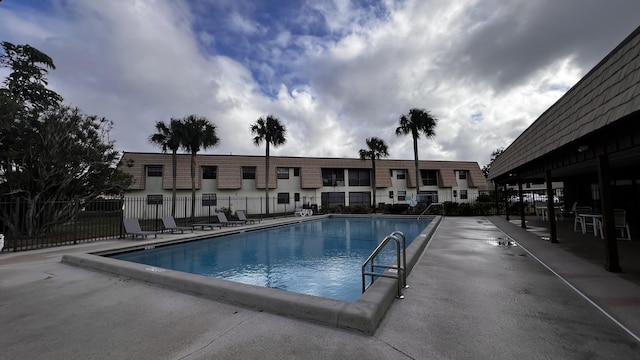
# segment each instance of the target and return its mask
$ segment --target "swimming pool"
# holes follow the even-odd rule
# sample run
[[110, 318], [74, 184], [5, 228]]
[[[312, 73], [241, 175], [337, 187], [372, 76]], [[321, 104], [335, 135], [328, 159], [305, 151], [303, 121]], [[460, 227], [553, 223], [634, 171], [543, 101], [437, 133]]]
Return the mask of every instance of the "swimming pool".
[[[117, 259], [248, 284], [353, 302], [361, 296], [361, 265], [384, 237], [397, 230], [402, 231], [407, 239], [407, 246], [429, 223], [431, 219], [394, 219], [377, 217], [373, 218], [329, 218], [255, 231], [240, 233], [180, 244], [113, 255]], [[394, 248], [390, 246], [378, 256], [377, 264], [391, 264], [395, 259]]]
[[[383, 318], [387, 310], [396, 299], [397, 279], [380, 278], [363, 294], [354, 302], [343, 301], [329, 298], [251, 285], [142, 264], [116, 259], [109, 256], [137, 250], [157, 248], [166, 245], [195, 241], [217, 235], [239, 233], [245, 231], [261, 230], [292, 223], [311, 222], [318, 218], [337, 217], [332, 215], [321, 215], [312, 217], [276, 219], [266, 220], [259, 224], [240, 227], [227, 228], [190, 237], [174, 236], [161, 236], [157, 239], [132, 242], [128, 241], [107, 250], [85, 253], [76, 252], [62, 255], [61, 262], [72, 265], [112, 274], [156, 285], [168, 289], [244, 307], [319, 323], [326, 325], [373, 334]], [[442, 218], [438, 216], [427, 216], [432, 222], [407, 246], [406, 253], [407, 270], [409, 274], [425, 250], [430, 239], [435, 232]], [[408, 218], [400, 216], [372, 216], [394, 219]], [[372, 217], [352, 215], [346, 217]]]

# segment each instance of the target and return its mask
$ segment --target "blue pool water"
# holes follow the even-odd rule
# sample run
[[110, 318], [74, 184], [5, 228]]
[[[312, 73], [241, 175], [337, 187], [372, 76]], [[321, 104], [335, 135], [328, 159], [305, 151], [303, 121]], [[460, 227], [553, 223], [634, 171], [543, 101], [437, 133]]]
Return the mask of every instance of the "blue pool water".
[[[114, 255], [113, 258], [159, 267], [249, 284], [353, 302], [361, 296], [361, 265], [384, 237], [397, 230], [405, 234], [408, 245], [430, 223], [429, 219], [370, 218], [326, 218], [318, 220], [202, 240]], [[395, 253], [390, 245], [381, 255], [383, 262], [392, 263], [395, 259]]]

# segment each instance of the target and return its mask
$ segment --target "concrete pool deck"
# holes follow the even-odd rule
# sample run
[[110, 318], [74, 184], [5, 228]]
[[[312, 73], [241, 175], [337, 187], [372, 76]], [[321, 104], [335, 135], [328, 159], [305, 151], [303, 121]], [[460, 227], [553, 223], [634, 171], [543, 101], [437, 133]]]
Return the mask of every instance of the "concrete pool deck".
[[[408, 279], [410, 288], [404, 290], [405, 299], [394, 301], [373, 336], [197, 297], [127, 278], [70, 266], [60, 262], [63, 254], [91, 252], [136, 243], [128, 240], [107, 241], [77, 246], [0, 255], [0, 356], [4, 359], [212, 359], [333, 359], [356, 358], [383, 359], [476, 359], [539, 358], [560, 359], [609, 358], [633, 359], [640, 353], [637, 335], [640, 328], [640, 285], [620, 275], [608, 273], [600, 267], [540, 240], [540, 236], [497, 217], [451, 217], [443, 219]], [[555, 272], [573, 274], [564, 281], [551, 271], [554, 265], [561, 268]], [[576, 292], [597, 294], [591, 301]], [[523, 246], [510, 246], [510, 238]], [[549, 266], [542, 265], [534, 256]]]

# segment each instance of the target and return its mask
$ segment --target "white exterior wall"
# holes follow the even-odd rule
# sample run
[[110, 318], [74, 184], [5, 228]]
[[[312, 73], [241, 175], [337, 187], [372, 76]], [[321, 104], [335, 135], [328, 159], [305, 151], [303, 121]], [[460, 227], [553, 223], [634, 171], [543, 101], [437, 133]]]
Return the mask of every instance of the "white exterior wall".
[[[265, 214], [265, 189], [256, 189], [256, 179], [241, 179], [240, 189], [222, 190], [218, 189], [218, 179], [202, 179], [202, 169], [198, 174], [197, 182], [201, 186], [196, 191], [196, 217], [213, 215], [222, 208], [229, 208], [233, 211], [241, 209], [246, 210], [248, 214]], [[342, 169], [344, 181], [340, 181], [336, 186], [325, 186], [315, 189], [302, 189], [300, 171], [298, 176], [294, 175], [294, 167], [288, 168], [289, 179], [275, 179], [276, 184], [270, 184], [277, 187], [269, 190], [269, 213], [284, 213], [291, 212], [306, 205], [316, 205], [319, 209], [322, 205], [322, 193], [329, 192], [337, 192], [344, 193], [344, 205], [349, 207], [349, 192], [366, 192], [372, 195], [372, 186], [349, 186], [349, 168]], [[158, 211], [160, 216], [170, 214], [171, 208], [171, 189], [163, 189], [163, 178], [172, 176], [164, 167], [162, 177], [144, 177], [144, 189], [127, 193], [124, 197], [141, 199], [132, 209], [132, 213], [140, 214], [142, 212], [147, 217], [154, 217]], [[387, 175], [391, 177], [391, 187], [377, 188], [375, 203], [396, 204], [412, 204], [416, 197], [415, 188], [407, 188], [407, 182], [409, 177], [408, 170], [391, 169]], [[438, 202], [452, 201], [461, 202], [473, 202], [479, 194], [478, 188], [469, 188], [467, 179], [459, 179], [459, 171], [455, 172], [457, 186], [450, 188], [443, 188], [436, 185], [428, 186], [424, 185], [420, 186], [420, 191], [430, 191], [438, 193]], [[176, 217], [185, 217], [191, 215], [191, 189], [185, 189], [183, 183], [183, 188], [177, 190]], [[216, 201], [215, 205], [205, 207], [202, 203], [202, 196], [215, 193]], [[164, 201], [162, 205], [149, 204], [145, 201], [148, 195], [161, 195]], [[289, 203], [278, 204], [278, 193], [289, 193]], [[467, 199], [460, 199], [460, 190], [467, 190]], [[397, 177], [400, 172], [404, 173], [404, 179]], [[299, 194], [299, 201], [295, 200], [295, 193]], [[389, 191], [393, 191], [393, 198], [389, 197]], [[453, 198], [453, 190], [456, 190], [457, 196]], [[397, 197], [404, 192], [402, 199]]]

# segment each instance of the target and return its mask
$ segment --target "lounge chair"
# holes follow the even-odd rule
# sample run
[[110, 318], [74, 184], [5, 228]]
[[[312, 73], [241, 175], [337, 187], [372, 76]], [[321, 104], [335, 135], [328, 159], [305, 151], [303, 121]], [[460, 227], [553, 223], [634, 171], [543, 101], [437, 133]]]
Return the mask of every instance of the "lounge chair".
[[301, 216], [299, 217], [305, 216], [309, 216], [313, 215], [313, 210], [311, 209], [303, 209], [297, 208], [299, 209], [295, 209], [294, 214], [296, 216]]
[[153, 231], [142, 231], [138, 219], [124, 219], [123, 224], [124, 222], [125, 231], [126, 235], [131, 235], [133, 240], [136, 236], [140, 236], [141, 238], [145, 238], [149, 235], [154, 235], [154, 238], [157, 238], [157, 232]]
[[231, 221], [227, 219], [225, 213], [221, 212], [218, 212], [217, 215], [219, 222], [221, 226], [239, 226], [245, 224], [245, 222], [243, 221]]
[[240, 221], [244, 221], [247, 224], [253, 224], [261, 222], [261, 219], [251, 219], [247, 218], [245, 213], [244, 210], [237, 210], [236, 213], [237, 216]]
[[194, 229], [196, 229], [200, 228], [201, 230], [205, 230], [205, 228], [209, 228], [212, 230], [215, 228], [220, 228], [221, 230], [222, 226], [218, 223], [195, 223], [191, 225]]
[[173, 216], [165, 216], [161, 218], [164, 226], [164, 230], [168, 230], [172, 233], [179, 231], [183, 234], [185, 230], [191, 230], [189, 231], [193, 232], [193, 226], [187, 227], [183, 227], [177, 226], [177, 225]]

